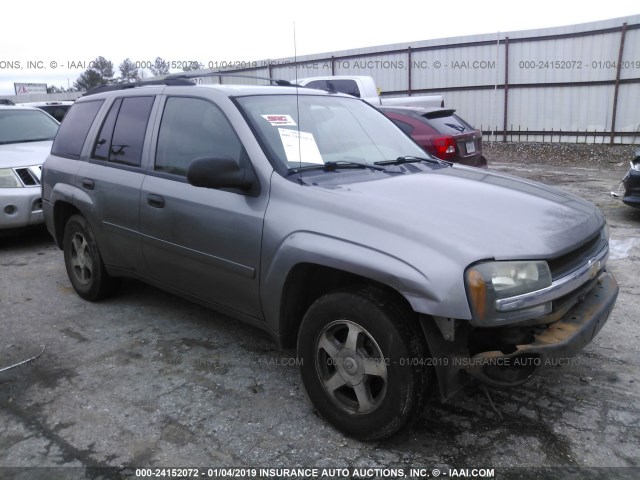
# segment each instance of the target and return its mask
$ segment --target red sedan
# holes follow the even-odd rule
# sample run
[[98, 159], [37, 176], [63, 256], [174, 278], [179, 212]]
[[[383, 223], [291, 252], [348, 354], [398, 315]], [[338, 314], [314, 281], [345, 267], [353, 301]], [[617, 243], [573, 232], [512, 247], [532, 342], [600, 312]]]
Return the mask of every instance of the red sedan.
[[487, 160], [482, 154], [482, 132], [474, 128], [454, 113], [455, 109], [437, 108], [407, 107], [380, 107], [379, 109], [427, 152], [441, 159], [476, 167], [487, 168]]

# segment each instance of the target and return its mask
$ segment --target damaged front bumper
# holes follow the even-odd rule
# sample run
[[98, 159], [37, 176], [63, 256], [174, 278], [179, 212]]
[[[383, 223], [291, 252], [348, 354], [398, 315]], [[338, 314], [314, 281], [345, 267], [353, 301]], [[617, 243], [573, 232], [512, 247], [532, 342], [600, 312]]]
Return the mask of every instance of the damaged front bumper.
[[[532, 333], [534, 342], [515, 346], [515, 351], [507, 354], [500, 351], [482, 352], [470, 358], [470, 364], [464, 370], [473, 377], [494, 386], [509, 386], [522, 383], [528, 380], [539, 367], [545, 366], [566, 364], [590, 342], [606, 322], [615, 303], [619, 289], [616, 281], [610, 273], [604, 271], [598, 279], [594, 288], [588, 293], [587, 297], [575, 306], [560, 320], [547, 326], [540, 332]], [[514, 367], [516, 372], [509, 372]]]
[[[519, 385], [527, 381], [540, 369], [546, 366], [571, 364], [572, 358], [590, 342], [606, 322], [614, 306], [619, 289], [616, 279], [609, 273], [603, 270], [588, 289], [582, 292], [573, 305], [560, 319], [547, 325], [516, 327], [507, 332], [503, 330], [500, 339], [496, 341], [496, 348], [473, 352], [473, 339], [478, 330], [461, 321], [456, 327], [455, 341], [446, 340], [442, 333], [443, 328], [427, 316], [421, 317], [421, 324], [427, 338], [438, 380], [442, 401], [450, 398], [472, 378], [495, 387], [507, 387]], [[492, 334], [486, 327], [481, 333], [486, 337]], [[514, 335], [514, 342], [509, 342], [509, 335]]]
[[625, 193], [622, 199], [623, 203], [629, 206], [640, 208], [640, 170], [630, 169], [627, 175], [623, 181], [625, 188]]
[[617, 191], [612, 191], [611, 196], [615, 198], [620, 198], [620, 190], [624, 187], [625, 191], [622, 200], [626, 205], [637, 208], [640, 208], [640, 149], [635, 150], [635, 158], [630, 163], [629, 169], [625, 176], [620, 183]]

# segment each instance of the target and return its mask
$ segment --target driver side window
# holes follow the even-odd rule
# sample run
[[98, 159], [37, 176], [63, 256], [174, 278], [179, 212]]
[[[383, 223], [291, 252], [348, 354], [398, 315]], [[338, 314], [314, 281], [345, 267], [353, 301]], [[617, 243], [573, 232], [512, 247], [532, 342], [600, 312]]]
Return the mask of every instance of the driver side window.
[[219, 108], [205, 100], [186, 97], [169, 97], [166, 102], [161, 122], [156, 151], [154, 170], [161, 172], [184, 176], [190, 163], [197, 158], [230, 158], [239, 163], [243, 149], [241, 143], [227, 119]]

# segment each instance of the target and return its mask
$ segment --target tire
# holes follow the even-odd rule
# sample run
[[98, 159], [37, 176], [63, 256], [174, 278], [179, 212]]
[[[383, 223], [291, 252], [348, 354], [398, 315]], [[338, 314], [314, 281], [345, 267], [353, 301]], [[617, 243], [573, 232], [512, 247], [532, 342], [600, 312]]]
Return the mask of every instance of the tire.
[[69, 218], [65, 226], [63, 238], [63, 247], [65, 264], [68, 276], [73, 287], [80, 297], [89, 301], [96, 301], [106, 298], [114, 293], [117, 288], [118, 280], [108, 275], [105, 268], [91, 228], [85, 218], [80, 215], [74, 215]]
[[428, 350], [424, 337], [417, 327], [413, 313], [379, 289], [371, 287], [332, 292], [317, 300], [307, 311], [301, 324], [298, 339], [298, 356], [301, 360], [301, 375], [307, 394], [319, 413], [337, 429], [352, 437], [366, 441], [379, 440], [390, 437], [417, 418], [422, 411], [434, 372], [426, 360]]

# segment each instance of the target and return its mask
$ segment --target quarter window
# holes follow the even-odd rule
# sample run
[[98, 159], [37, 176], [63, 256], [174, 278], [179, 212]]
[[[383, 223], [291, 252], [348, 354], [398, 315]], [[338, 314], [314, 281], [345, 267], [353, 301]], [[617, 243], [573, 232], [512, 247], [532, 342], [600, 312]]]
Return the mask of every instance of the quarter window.
[[163, 114], [157, 144], [154, 171], [184, 176], [190, 163], [196, 158], [230, 158], [240, 163], [244, 151], [241, 143], [227, 119], [221, 111], [211, 103], [202, 99], [182, 97], [171, 97], [167, 99]]
[[405, 134], [409, 135], [413, 132], [414, 128], [409, 124], [402, 121], [396, 119], [392, 119], [393, 123], [395, 123]]
[[94, 101], [80, 102], [74, 104], [70, 109], [65, 119], [64, 125], [61, 125], [55, 138], [52, 148], [52, 154], [63, 156], [79, 157], [85, 140], [89, 130], [99, 110], [103, 103], [103, 100]]

